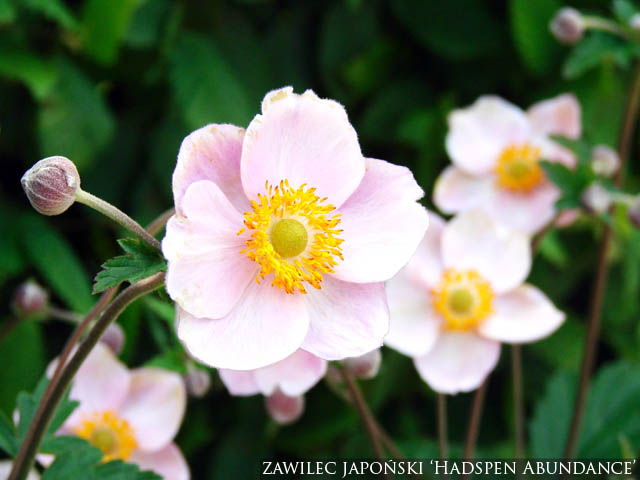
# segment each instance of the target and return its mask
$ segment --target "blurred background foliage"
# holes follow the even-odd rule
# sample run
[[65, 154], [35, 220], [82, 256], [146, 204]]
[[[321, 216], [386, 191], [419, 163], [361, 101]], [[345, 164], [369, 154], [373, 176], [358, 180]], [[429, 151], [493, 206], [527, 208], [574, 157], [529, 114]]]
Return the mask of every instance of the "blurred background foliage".
[[[434, 181], [448, 161], [443, 148], [447, 112], [487, 93], [496, 93], [524, 107], [560, 92], [576, 92], [583, 109], [584, 135], [589, 142], [615, 145], [627, 84], [629, 57], [608, 37], [571, 49], [558, 45], [548, 32], [548, 22], [561, 5], [560, 0], [335, 0], [331, 1], [237, 0], [0, 0], [0, 300], [0, 323], [10, 320], [12, 291], [29, 276], [47, 286], [55, 304], [83, 313], [92, 305], [91, 280], [102, 262], [119, 253], [115, 239], [124, 236], [108, 221], [78, 205], [56, 219], [40, 217], [31, 210], [18, 182], [23, 172], [38, 159], [59, 153], [76, 162], [85, 189], [115, 204], [144, 224], [171, 206], [171, 176], [181, 139], [189, 132], [212, 121], [247, 126], [268, 90], [290, 84], [299, 92], [309, 88], [344, 104], [357, 131], [365, 154], [409, 166], [426, 192], [427, 206]], [[191, 401], [178, 439], [197, 478], [252, 478], [257, 470], [249, 459], [369, 455], [369, 448], [356, 414], [321, 383], [307, 395], [306, 414], [290, 427], [278, 427], [265, 416], [261, 398], [230, 398], [216, 377], [213, 390], [203, 399]], [[560, 457], [569, 421], [585, 331], [585, 319], [600, 229], [594, 221], [583, 219], [570, 229], [552, 232], [545, 240], [529, 280], [543, 288], [569, 316], [565, 326], [551, 338], [524, 349], [525, 395], [531, 456]], [[613, 457], [637, 455], [640, 442], [640, 234], [621, 221], [605, 308], [597, 376], [591, 393], [578, 455]], [[408, 457], [436, 456], [434, 395], [419, 379], [410, 360], [385, 349], [380, 375], [362, 385], [375, 413]], [[72, 327], [44, 319], [40, 322], [23, 322], [0, 346], [0, 410], [11, 413], [18, 391], [33, 388], [49, 360], [59, 352]], [[122, 358], [132, 367], [150, 362], [181, 370], [181, 350], [171, 333], [172, 309], [163, 297], [139, 300], [119, 319], [128, 336]], [[513, 434], [509, 350], [505, 347], [499, 367], [491, 377], [479, 444], [479, 456], [512, 456]], [[449, 419], [453, 454], [460, 454], [471, 395], [458, 395], [449, 401]], [[611, 16], [609, 1], [581, 0], [569, 3], [580, 10]], [[637, 193], [640, 178], [636, 160], [632, 162], [627, 188]]]

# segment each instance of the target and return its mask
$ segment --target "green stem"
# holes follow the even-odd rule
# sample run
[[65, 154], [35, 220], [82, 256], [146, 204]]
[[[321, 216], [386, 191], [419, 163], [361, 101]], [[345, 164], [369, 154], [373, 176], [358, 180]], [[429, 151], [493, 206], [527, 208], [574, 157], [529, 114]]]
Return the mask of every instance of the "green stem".
[[629, 37], [627, 32], [616, 23], [607, 19], [601, 17], [595, 16], [582, 16], [582, 24], [585, 29], [599, 30], [614, 34], [628, 41]]
[[444, 460], [448, 458], [447, 412], [447, 402], [446, 395], [438, 392], [437, 397], [437, 407], [438, 429], [439, 451], [440, 458]]
[[513, 344], [511, 348], [512, 356], [513, 395], [514, 401], [515, 446], [515, 455], [517, 459], [524, 458], [525, 444], [524, 421], [523, 387], [522, 374], [521, 346]]

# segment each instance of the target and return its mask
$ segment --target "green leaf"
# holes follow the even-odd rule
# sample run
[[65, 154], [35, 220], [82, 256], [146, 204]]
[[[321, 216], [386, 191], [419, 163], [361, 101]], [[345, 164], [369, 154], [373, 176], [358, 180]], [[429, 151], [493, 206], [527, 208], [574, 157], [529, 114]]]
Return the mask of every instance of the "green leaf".
[[136, 10], [145, 0], [92, 0], [85, 3], [85, 8], [83, 12], [81, 30], [81, 37], [84, 49], [89, 55], [102, 64], [111, 64], [116, 60], [120, 43], [126, 33], [132, 18]]
[[614, 14], [618, 19], [622, 23], [628, 24], [631, 19], [639, 10], [633, 2], [629, 0], [614, 0], [612, 5]]
[[176, 103], [189, 127], [198, 128], [210, 123], [231, 123], [237, 125], [247, 125], [257, 108], [250, 106], [245, 88], [212, 41], [202, 35], [184, 34], [176, 42], [169, 54], [170, 68], [170, 78]]
[[611, 63], [623, 68], [628, 68], [631, 62], [640, 52], [640, 46], [629, 43], [612, 35], [596, 32], [587, 36], [585, 39], [575, 46], [565, 63], [563, 70], [563, 74], [566, 78], [571, 79], [576, 78], [580, 76], [603, 63]]
[[15, 438], [15, 429], [13, 424], [4, 413], [0, 410], [0, 450], [4, 451], [8, 454], [13, 457], [16, 455], [18, 449], [18, 445]]
[[148, 366], [160, 368], [177, 372], [181, 374], [186, 374], [185, 353], [179, 350], [170, 350], [154, 357], [144, 365]]
[[560, 50], [558, 43], [551, 35], [548, 26], [551, 19], [560, 8], [562, 4], [557, 0], [538, 0], [534, 2], [527, 0], [510, 0], [510, 9], [512, 32], [517, 50], [524, 64], [532, 71], [539, 74], [547, 73], [554, 65], [555, 58]]
[[59, 0], [22, 0], [22, 6], [40, 13], [46, 17], [58, 23], [63, 27], [69, 30], [73, 30], [77, 28], [77, 20], [69, 9]]
[[27, 51], [4, 44], [0, 48], [0, 75], [22, 82], [28, 87], [35, 98], [41, 100], [48, 95], [55, 83], [57, 73], [54, 65], [49, 61], [41, 58], [31, 52]]
[[114, 132], [114, 120], [101, 94], [96, 87], [82, 72], [67, 62], [59, 62], [58, 67], [58, 80], [48, 96], [44, 100], [38, 112], [37, 125], [37, 132], [43, 157], [62, 154], [73, 160], [80, 172], [95, 160], [96, 154], [107, 144]]
[[0, 0], [0, 24], [8, 24], [13, 23], [16, 17], [16, 9], [11, 0]]
[[39, 216], [31, 215], [22, 219], [22, 238], [24, 247], [28, 256], [33, 264], [51, 287], [65, 302], [69, 307], [78, 312], [86, 312], [92, 307], [93, 303], [90, 286], [87, 276], [80, 262], [75, 253], [64, 237], [48, 226], [45, 220]]
[[152, 275], [157, 272], [166, 270], [166, 262], [160, 253], [139, 240], [127, 238], [118, 240], [119, 245], [128, 255], [115, 257], [105, 262], [102, 266], [103, 269], [96, 275], [93, 290], [94, 293], [98, 293], [115, 286], [125, 281], [132, 283]]
[[543, 161], [541, 165], [544, 169], [547, 176], [562, 192], [562, 196], [556, 203], [557, 210], [576, 208], [581, 207], [581, 194], [593, 179], [593, 173], [589, 167], [583, 164], [578, 166], [574, 171], [562, 164]]

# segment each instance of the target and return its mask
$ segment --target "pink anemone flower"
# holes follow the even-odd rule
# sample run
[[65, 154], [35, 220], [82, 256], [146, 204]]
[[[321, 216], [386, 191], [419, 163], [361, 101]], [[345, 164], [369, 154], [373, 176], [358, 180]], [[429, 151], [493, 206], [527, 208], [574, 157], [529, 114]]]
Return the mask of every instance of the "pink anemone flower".
[[[99, 342], [75, 375], [69, 397], [80, 403], [58, 432], [62, 435], [72, 435], [84, 438], [103, 452], [103, 461], [120, 459], [127, 462], [136, 464], [143, 470], [151, 470], [168, 480], [189, 480], [190, 475], [188, 466], [180, 450], [173, 441], [184, 416], [186, 401], [186, 391], [181, 377], [176, 373], [152, 367], [144, 367], [129, 371], [108, 348]], [[44, 465], [52, 461], [51, 456], [42, 455], [38, 458]], [[48, 369], [54, 368], [55, 362]]]
[[268, 93], [262, 103], [262, 112], [253, 119], [247, 130], [230, 125], [208, 125], [188, 135], [181, 145], [172, 183], [177, 214], [170, 219], [162, 246], [168, 262], [167, 291], [178, 307], [177, 333], [187, 350], [198, 360], [213, 367], [250, 371], [283, 360], [300, 348], [328, 361], [360, 355], [380, 346], [388, 328], [389, 314], [383, 282], [394, 276], [411, 257], [427, 228], [427, 211], [417, 202], [424, 194], [407, 168], [364, 157], [344, 108], [336, 102], [319, 98], [311, 91], [295, 95], [290, 87]]
[[448, 117], [449, 129], [446, 139], [446, 148], [453, 165], [446, 168], [437, 181], [434, 191], [434, 203], [444, 213], [453, 214], [473, 209], [482, 209], [494, 219], [508, 227], [529, 234], [537, 232], [550, 222], [556, 214], [554, 204], [560, 197], [560, 190], [546, 177], [540, 161], [559, 162], [571, 168], [575, 165], [575, 158], [572, 152], [550, 139], [550, 134], [575, 139], [581, 135], [580, 107], [575, 97], [568, 93], [533, 105], [527, 112], [496, 96], [483, 96], [468, 108], [453, 111]]
[[529, 273], [531, 262], [530, 248], [527, 236], [505, 228], [480, 211], [470, 211], [458, 216], [446, 223], [435, 214], [430, 214], [430, 227], [415, 255], [403, 270], [386, 285], [391, 313], [391, 327], [384, 344], [414, 358], [414, 363], [421, 377], [436, 391], [450, 394], [469, 391], [479, 387], [498, 362], [501, 343], [522, 343], [533, 342], [551, 334], [563, 323], [565, 317], [538, 288], [523, 282]]

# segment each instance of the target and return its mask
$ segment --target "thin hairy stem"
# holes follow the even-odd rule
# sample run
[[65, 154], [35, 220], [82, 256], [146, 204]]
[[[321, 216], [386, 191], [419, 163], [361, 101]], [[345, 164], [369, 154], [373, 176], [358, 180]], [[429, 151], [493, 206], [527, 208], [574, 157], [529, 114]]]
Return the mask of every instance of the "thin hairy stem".
[[50, 385], [52, 385], [49, 396], [42, 399], [35, 414], [24, 441], [15, 460], [9, 480], [25, 480], [31, 468], [43, 438], [49, 426], [51, 419], [77, 371], [80, 367], [109, 325], [124, 311], [127, 306], [138, 298], [164, 285], [164, 272], [160, 272], [131, 285], [121, 292], [104, 311], [86, 337], [79, 345], [75, 353], [67, 362], [59, 361], [59, 365], [63, 365], [57, 378], [51, 380]]
[[438, 392], [437, 397], [437, 408], [438, 430], [439, 454], [441, 459], [446, 459], [448, 456], [447, 411], [447, 403], [446, 395]]
[[515, 438], [515, 458], [524, 458], [525, 444], [524, 419], [523, 387], [522, 374], [521, 345], [511, 345], [512, 372], [513, 388], [514, 412]]
[[474, 393], [473, 401], [467, 429], [463, 457], [466, 461], [472, 459], [474, 455], [478, 436], [480, 423], [483, 411], [484, 403], [488, 382], [488, 377]]
[[165, 226], [168, 221], [175, 213], [175, 208], [171, 208], [160, 215], [149, 224], [146, 229], [149, 233], [154, 236], [162, 230]]
[[[608, 254], [614, 232], [608, 224], [605, 228], [601, 242], [596, 273], [588, 316], [587, 338], [585, 343], [579, 383], [571, 424], [564, 454], [567, 459], [573, 458], [576, 452], [584, 409], [589, 388], [591, 376], [595, 362], [601, 325], [601, 315], [609, 269], [608, 260]], [[619, 137], [618, 150], [621, 164], [614, 177], [614, 184], [618, 187], [622, 186], [631, 148], [632, 137], [636, 122], [640, 98], [640, 63], [635, 68], [628, 94]]]

